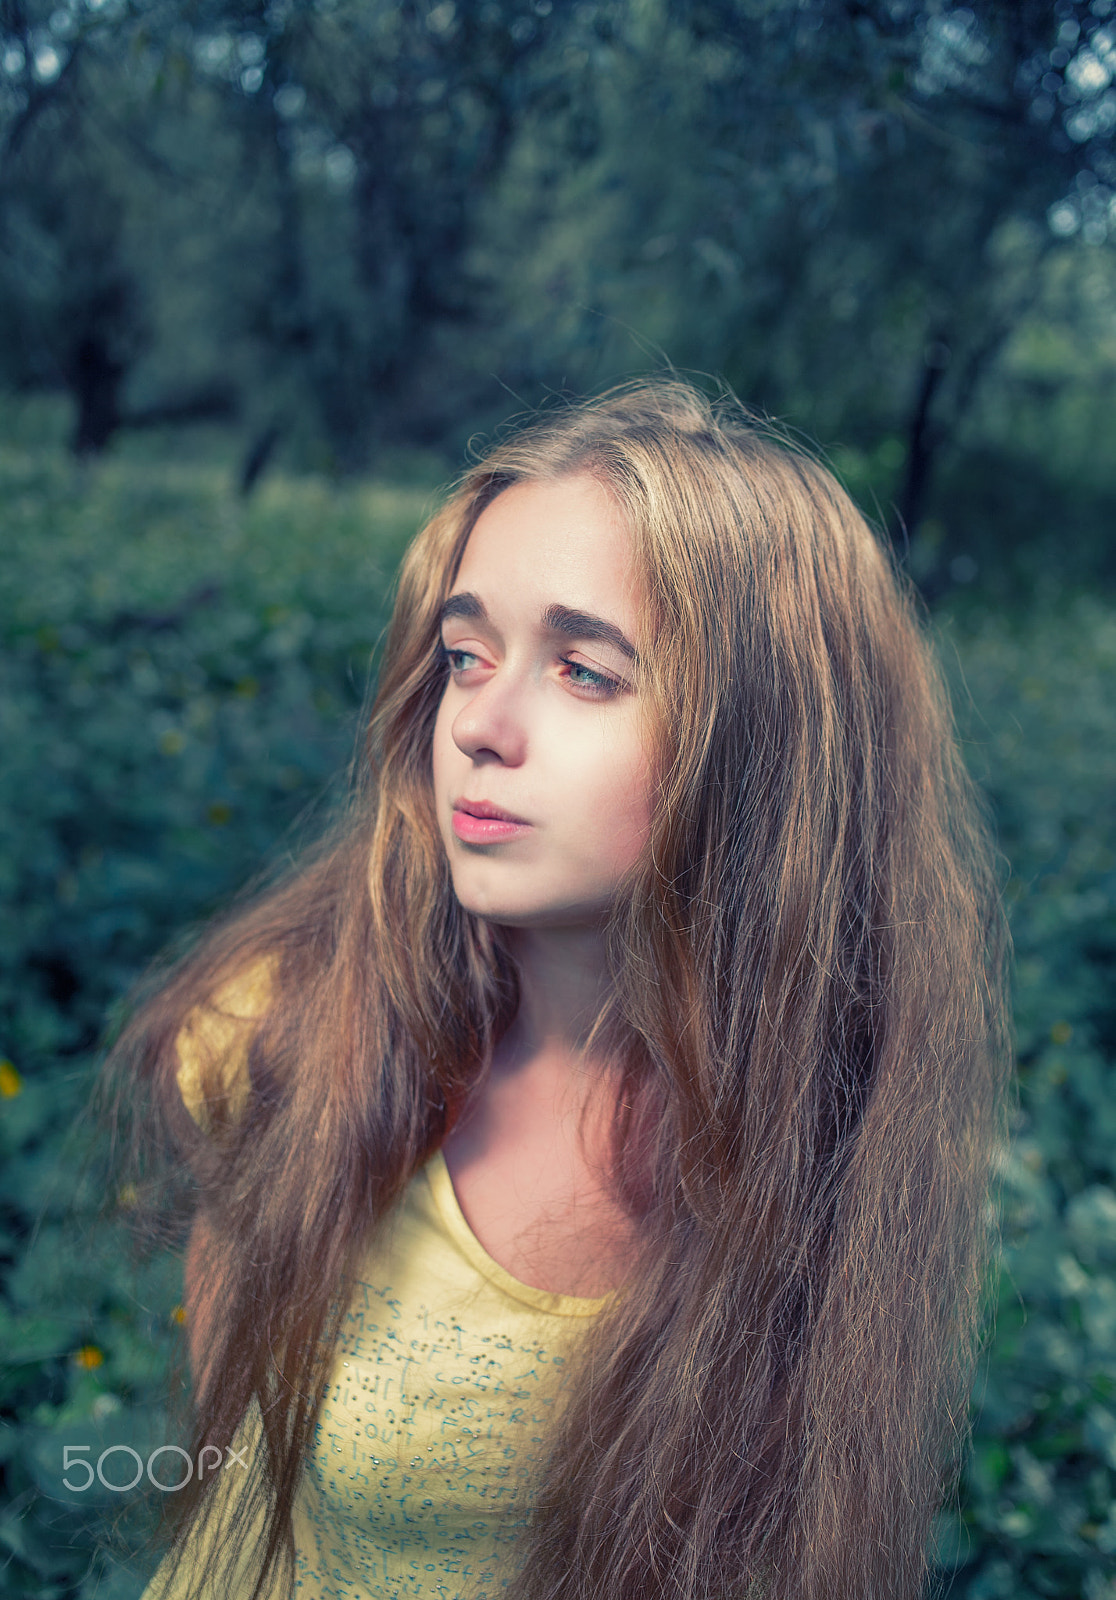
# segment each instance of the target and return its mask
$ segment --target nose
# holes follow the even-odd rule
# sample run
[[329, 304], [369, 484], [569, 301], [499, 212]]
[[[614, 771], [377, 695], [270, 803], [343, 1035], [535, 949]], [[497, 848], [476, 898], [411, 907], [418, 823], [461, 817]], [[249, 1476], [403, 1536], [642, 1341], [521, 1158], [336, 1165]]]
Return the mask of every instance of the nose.
[[458, 712], [452, 723], [452, 737], [459, 750], [476, 763], [493, 762], [509, 766], [518, 766], [525, 759], [527, 747], [526, 726], [522, 698], [512, 683], [498, 673], [485, 684], [476, 689]]

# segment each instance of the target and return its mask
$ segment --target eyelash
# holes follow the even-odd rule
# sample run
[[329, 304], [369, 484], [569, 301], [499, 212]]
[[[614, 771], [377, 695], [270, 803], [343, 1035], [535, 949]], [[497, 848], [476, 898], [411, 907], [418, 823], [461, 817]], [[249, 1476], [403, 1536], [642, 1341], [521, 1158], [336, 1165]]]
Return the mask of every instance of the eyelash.
[[441, 650], [443, 659], [451, 672], [457, 672], [465, 669], [455, 664], [453, 657], [472, 656], [471, 652], [442, 645]]
[[618, 692], [621, 687], [619, 681], [609, 675], [587, 667], [584, 664], [572, 661], [567, 658], [561, 658], [563, 664], [571, 670], [568, 675], [571, 679], [574, 672], [587, 675], [588, 682], [584, 677], [575, 686], [590, 690], [595, 697], [603, 699]]
[[[559, 661], [570, 670], [566, 675], [577, 688], [589, 691], [594, 698], [605, 699], [617, 693], [623, 686], [618, 679], [563, 656]], [[451, 673], [467, 670], [464, 666], [455, 664], [454, 657], [476, 659], [472, 652], [442, 645], [442, 653]], [[572, 678], [575, 673], [584, 675], [578, 679]]]

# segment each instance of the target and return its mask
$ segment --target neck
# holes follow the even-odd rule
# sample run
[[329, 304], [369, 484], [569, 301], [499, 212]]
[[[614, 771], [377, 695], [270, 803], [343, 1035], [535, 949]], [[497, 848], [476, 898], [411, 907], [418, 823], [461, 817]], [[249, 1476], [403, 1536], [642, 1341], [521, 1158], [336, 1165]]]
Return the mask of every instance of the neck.
[[510, 946], [520, 973], [520, 1007], [507, 1041], [513, 1054], [520, 1060], [542, 1054], [575, 1058], [583, 1065], [593, 1065], [592, 1057], [585, 1058], [585, 1042], [610, 990], [602, 937], [596, 928], [516, 928], [511, 931]]

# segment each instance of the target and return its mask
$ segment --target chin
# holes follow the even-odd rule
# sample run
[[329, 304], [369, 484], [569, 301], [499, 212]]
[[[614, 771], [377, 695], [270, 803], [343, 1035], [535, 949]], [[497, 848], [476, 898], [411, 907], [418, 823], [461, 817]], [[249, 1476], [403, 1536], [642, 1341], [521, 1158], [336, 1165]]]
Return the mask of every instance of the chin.
[[487, 901], [473, 897], [457, 897], [463, 909], [487, 922], [512, 927], [536, 926], [548, 920], [546, 912], [534, 907]]
[[533, 905], [497, 903], [459, 895], [458, 900], [464, 910], [494, 925], [526, 929], [598, 929], [604, 925], [608, 909], [575, 905]]
[[515, 885], [486, 885], [468, 881], [468, 876], [460, 871], [454, 875], [454, 893], [463, 910], [494, 924], [520, 928], [600, 928], [606, 919], [611, 901], [606, 894], [588, 894], [584, 900], [572, 901], [559, 893], [515, 894]]

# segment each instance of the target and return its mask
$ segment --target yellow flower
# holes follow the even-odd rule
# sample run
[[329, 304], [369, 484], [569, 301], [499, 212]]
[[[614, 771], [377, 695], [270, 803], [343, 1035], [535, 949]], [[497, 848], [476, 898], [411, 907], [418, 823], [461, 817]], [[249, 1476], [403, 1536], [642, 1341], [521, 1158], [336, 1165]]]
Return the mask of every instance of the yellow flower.
[[0, 1098], [13, 1098], [21, 1092], [23, 1085], [22, 1078], [11, 1061], [5, 1058], [0, 1060]]
[[184, 1325], [187, 1321], [187, 1312], [183, 1305], [179, 1304], [174, 1307], [169, 1315], [172, 1322], [178, 1325]]
[[126, 1183], [120, 1188], [117, 1198], [118, 1206], [122, 1209], [130, 1209], [135, 1207], [138, 1202], [139, 1197], [136, 1185], [132, 1183]]
[[85, 1370], [94, 1370], [104, 1364], [104, 1354], [97, 1346], [90, 1344], [82, 1347], [75, 1353], [74, 1358], [75, 1365]]

